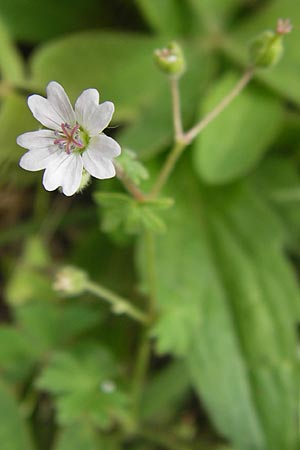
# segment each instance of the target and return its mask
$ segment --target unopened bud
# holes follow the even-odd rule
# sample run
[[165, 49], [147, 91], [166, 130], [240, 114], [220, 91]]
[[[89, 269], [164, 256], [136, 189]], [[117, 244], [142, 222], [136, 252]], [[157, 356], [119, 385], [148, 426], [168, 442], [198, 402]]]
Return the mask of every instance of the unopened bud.
[[160, 49], [154, 50], [154, 58], [157, 65], [160, 69], [162, 71], [168, 75], [175, 78], [179, 78], [184, 71], [186, 66], [183, 52], [180, 46], [175, 42], [171, 42], [167, 47]]
[[79, 295], [83, 293], [86, 289], [88, 281], [89, 281], [88, 276], [86, 272], [76, 267], [71, 266], [67, 266], [57, 271], [53, 285], [54, 290], [64, 295], [69, 296]]
[[266, 31], [261, 34], [251, 42], [250, 47], [250, 57], [251, 63], [254, 67], [263, 68], [267, 68], [276, 65], [281, 58], [283, 54], [284, 47], [283, 46], [283, 36], [289, 33], [292, 29], [291, 22], [287, 19], [279, 19], [277, 25], [276, 31]]

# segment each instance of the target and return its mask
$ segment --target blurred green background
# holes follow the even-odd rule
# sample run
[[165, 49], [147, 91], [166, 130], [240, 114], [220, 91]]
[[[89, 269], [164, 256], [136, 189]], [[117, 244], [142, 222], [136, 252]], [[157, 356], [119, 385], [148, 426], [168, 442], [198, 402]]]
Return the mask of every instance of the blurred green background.
[[[0, 393], [0, 450], [296, 450], [300, 448], [300, 373], [298, 356], [300, 312], [299, 268], [300, 258], [300, 114], [300, 4], [294, 0], [68, 0], [45, 2], [35, 0], [0, 0], [0, 254], [1, 258]], [[163, 193], [176, 200], [173, 207], [164, 211], [147, 211], [150, 222], [131, 229], [123, 225], [129, 212], [102, 198], [104, 192], [124, 192], [118, 180], [95, 181], [82, 193], [68, 199], [58, 192], [46, 193], [41, 184], [41, 172], [31, 173], [20, 169], [17, 162], [24, 151], [14, 143], [19, 133], [39, 129], [26, 104], [26, 97], [34, 92], [43, 95], [50, 80], [61, 82], [73, 102], [84, 88], [97, 87], [103, 100], [114, 101], [116, 112], [108, 132], [125, 148], [132, 149], [153, 175], [172, 146], [173, 130], [168, 82], [153, 64], [153, 50], [175, 39], [184, 47], [188, 68], [180, 82], [184, 127], [189, 127], [207, 112], [231, 89], [247, 65], [247, 45], [252, 38], [265, 29], [273, 29], [279, 17], [292, 19], [294, 32], [285, 39], [285, 56], [274, 69], [258, 71], [248, 88], [191, 144]], [[53, 291], [53, 274], [58, 265], [79, 265], [96, 281], [133, 300], [140, 309], [147, 308], [148, 296], [155, 296], [156, 322], [146, 331], [125, 317], [112, 315], [107, 306], [88, 294], [66, 300]], [[153, 244], [152, 281], [146, 256], [149, 233]], [[151, 176], [141, 187], [147, 189], [153, 180]], [[147, 359], [143, 373], [140, 362]]]

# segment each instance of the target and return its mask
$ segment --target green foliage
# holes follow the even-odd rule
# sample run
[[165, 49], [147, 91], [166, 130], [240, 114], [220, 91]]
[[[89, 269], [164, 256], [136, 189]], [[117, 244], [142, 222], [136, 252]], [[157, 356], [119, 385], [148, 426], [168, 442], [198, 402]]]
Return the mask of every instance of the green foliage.
[[[162, 151], [166, 147], [172, 143], [173, 137], [171, 98], [169, 91], [168, 81], [160, 74], [162, 80], [162, 84], [159, 90], [153, 96], [151, 101], [141, 109], [140, 113], [131, 126], [120, 132], [120, 141], [123, 146], [134, 149], [140, 157], [147, 159]], [[183, 45], [184, 51], [187, 61], [187, 70], [180, 80], [180, 90], [182, 98], [182, 114], [184, 126], [189, 127], [197, 112], [199, 104], [210, 82], [215, 70], [215, 62], [212, 56], [198, 45], [190, 41], [188, 45]]]
[[51, 360], [48, 366], [43, 372], [38, 381], [38, 387], [51, 393], [57, 397], [57, 407], [58, 419], [61, 424], [71, 424], [84, 419], [89, 423], [104, 429], [111, 427], [116, 419], [118, 419], [124, 415], [124, 409], [126, 405], [126, 396], [114, 380], [117, 373], [117, 368], [110, 354], [105, 350], [95, 346], [88, 346], [76, 354], [66, 353], [56, 353]]
[[1, 418], [0, 425], [0, 432], [1, 448], [4, 450], [33, 450], [33, 447], [18, 404], [15, 398], [5, 385], [1, 381], [0, 388], [0, 414]]
[[75, 425], [64, 428], [59, 434], [57, 441], [54, 447], [54, 450], [94, 450], [99, 449], [112, 450], [116, 450], [120, 449], [119, 445], [114, 438], [108, 438], [102, 435], [100, 436], [98, 432], [87, 424], [82, 422]]
[[103, 231], [110, 232], [117, 230], [130, 234], [135, 234], [144, 229], [150, 230], [156, 233], [161, 233], [165, 231], [165, 226], [163, 220], [159, 217], [158, 213], [162, 210], [166, 209], [172, 206], [173, 202], [171, 198], [164, 198], [142, 202], [140, 202], [129, 196], [124, 194], [97, 192], [94, 196], [97, 203], [103, 208], [101, 211], [103, 215], [102, 224]]
[[[295, 328], [300, 312], [299, 294], [293, 276], [282, 254], [283, 233], [279, 223], [273, 213], [247, 186], [239, 185], [220, 190], [203, 189], [189, 176], [190, 181], [185, 188], [173, 186], [171, 193], [175, 194], [176, 206], [168, 215], [169, 232], [156, 243], [156, 275], [157, 297], [160, 308], [160, 319], [154, 329], [160, 351], [170, 351], [184, 355], [195, 387], [218, 428], [239, 447], [265, 449], [296, 448], [297, 430], [293, 418], [296, 407], [297, 375], [296, 341]], [[187, 169], [177, 173], [178, 178], [186, 178]]]
[[[44, 90], [46, 84], [51, 80], [56, 80], [66, 87], [69, 95], [74, 100], [87, 86], [97, 88], [102, 96], [102, 100], [112, 99], [118, 106], [114, 120], [129, 119], [136, 117], [139, 107], [147, 105], [163, 81], [152, 60], [149, 56], [158, 45], [158, 40], [144, 35], [119, 33], [99, 32], [86, 32], [62, 38], [52, 43], [43, 45], [33, 56], [31, 60], [32, 85]], [[77, 70], [79, 61], [83, 70]], [[109, 70], [103, 70], [103, 67], [109, 67]]]
[[232, 16], [236, 11], [240, 5], [238, 0], [186, 0], [191, 6], [193, 11], [196, 15], [201, 25], [206, 29], [210, 31], [217, 30], [223, 26]]
[[[259, 161], [278, 135], [282, 121], [282, 110], [280, 102], [273, 96], [253, 86], [244, 91], [233, 102], [196, 140], [194, 151], [194, 161], [196, 170], [202, 178], [211, 183], [222, 183], [233, 180], [249, 172]], [[237, 76], [230, 74], [213, 86], [201, 108], [202, 115], [208, 113], [233, 87], [238, 80]]]
[[[233, 33], [231, 41], [226, 43], [228, 54], [241, 61], [245, 62], [247, 55], [245, 48], [249, 43], [249, 41], [263, 30], [268, 29], [272, 30], [275, 28], [278, 18], [291, 18], [295, 28], [300, 19], [300, 7], [292, 0], [285, 0], [284, 4], [281, 0], [273, 0], [254, 14], [239, 23]], [[300, 99], [297, 68], [300, 63], [300, 56], [298, 50], [298, 31], [296, 29], [284, 39], [284, 54], [282, 59], [278, 65], [274, 70], [260, 71], [258, 77], [265, 83], [293, 102], [299, 103]]]
[[23, 81], [24, 77], [24, 65], [20, 54], [15, 47], [12, 41], [9, 33], [3, 21], [0, 16], [0, 64], [1, 78], [8, 81], [8, 83], [12, 81], [17, 83]]
[[142, 13], [149, 23], [150, 26], [156, 31], [164, 35], [171, 36], [185, 34], [189, 32], [189, 25], [192, 17], [188, 2], [181, 0], [135, 0]]
[[150, 420], [159, 424], [162, 422], [173, 418], [176, 410], [182, 403], [187, 394], [190, 384], [189, 376], [183, 365], [181, 359], [172, 363], [158, 373], [151, 381], [148, 385], [144, 393], [142, 400], [142, 406], [141, 411], [142, 419], [146, 420]]
[[12, 183], [23, 184], [23, 178], [26, 184], [34, 177], [30, 176], [28, 177], [21, 177], [22, 171], [18, 165], [18, 162], [22, 154], [22, 150], [16, 143], [16, 136], [26, 131], [37, 129], [37, 124], [30, 112], [23, 97], [14, 93], [12, 93], [4, 98], [0, 106], [0, 121], [1, 125], [0, 144], [1, 151], [0, 156], [0, 182], [3, 186], [4, 183]]
[[281, 219], [285, 227], [286, 239], [290, 249], [294, 252], [298, 254], [300, 249], [299, 245], [300, 215], [299, 203], [300, 197], [300, 177], [298, 168], [294, 161], [290, 158], [285, 158], [281, 156], [272, 156], [265, 161], [257, 170], [253, 175], [254, 184], [260, 193], [262, 193], [273, 205]]
[[51, 38], [73, 31], [83, 30], [90, 27], [94, 27], [100, 23], [105, 25], [109, 23], [111, 14], [104, 1], [100, 3], [96, 0], [87, 0], [84, 4], [79, 0], [65, 0], [62, 2], [58, 0], [54, 0], [50, 3], [44, 3], [34, 0], [29, 2], [25, 2], [21, 0], [2, 0], [0, 7], [0, 14], [8, 25], [11, 32], [15, 39], [27, 42], [34, 42]]
[[[0, 253], [2, 290], [0, 336], [0, 450], [180, 450], [299, 450], [299, 368], [297, 328], [300, 322], [299, 273], [300, 237], [299, 107], [299, 41], [300, 5], [293, 0], [244, 1], [234, 0], [136, 0], [39, 2], [35, 0], [2, 0], [0, 7], [0, 172], [1, 194], [0, 216], [3, 221]], [[169, 81], [154, 66], [153, 51], [176, 39], [186, 55], [186, 71], [179, 84], [183, 125], [185, 132], [229, 93], [249, 62], [249, 43], [259, 34], [274, 30], [278, 17], [291, 18], [295, 31], [285, 38], [283, 59], [271, 70], [258, 70], [250, 84], [185, 151], [185, 160], [167, 181], [163, 194], [140, 201], [120, 191], [119, 180], [98, 180], [70, 201], [58, 193], [45, 192], [34, 184], [41, 176], [19, 169], [18, 160], [25, 151], [16, 145], [17, 135], [40, 127], [26, 106], [26, 96], [35, 93], [43, 95], [48, 81], [60, 81], [74, 101], [84, 88], [96, 87], [102, 99], [115, 102], [114, 125], [107, 130], [122, 146], [122, 155], [115, 160], [128, 182], [135, 182], [145, 194], [149, 193], [175, 139]], [[62, 298], [53, 290], [53, 275], [61, 266], [81, 266], [91, 280], [119, 293], [150, 318], [145, 328], [124, 315], [114, 316], [103, 299], [84, 292], [74, 298]]]
[[6, 299], [9, 304], [16, 306], [32, 301], [37, 301], [41, 300], [41, 291], [43, 294], [43, 300], [53, 299], [54, 293], [51, 284], [51, 280], [47, 274], [47, 270], [50, 265], [50, 259], [47, 251], [42, 241], [35, 237], [31, 237], [25, 244], [24, 254], [16, 266], [6, 290]]
[[144, 165], [139, 161], [138, 161], [136, 153], [134, 151], [124, 148], [121, 154], [118, 158], [117, 162], [121, 167], [125, 173], [128, 178], [132, 180], [135, 184], [139, 185], [141, 181], [147, 179], [149, 176], [148, 172]]
[[75, 424], [77, 425], [66, 427], [60, 432], [55, 446], [55, 450], [93, 450], [99, 446], [99, 441], [93, 429], [88, 426], [79, 426], [79, 424]]

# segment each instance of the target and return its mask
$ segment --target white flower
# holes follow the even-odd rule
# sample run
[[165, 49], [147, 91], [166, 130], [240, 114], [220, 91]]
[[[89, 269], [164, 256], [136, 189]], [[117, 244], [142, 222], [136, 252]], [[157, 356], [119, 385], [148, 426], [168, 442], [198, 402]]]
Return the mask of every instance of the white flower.
[[24, 169], [31, 171], [45, 170], [43, 178], [43, 184], [46, 190], [52, 191], [60, 187], [65, 195], [71, 196], [79, 189], [84, 168], [91, 176], [101, 179], [110, 178], [116, 175], [113, 162], [113, 158], [119, 155], [121, 151], [119, 144], [114, 140], [102, 133], [111, 120], [114, 110], [114, 106], [112, 102], [107, 101], [99, 105], [99, 92], [95, 89], [86, 89], [77, 99], [74, 110], [62, 86], [56, 82], [52, 81], [47, 86], [47, 99], [38, 95], [33, 95], [28, 98], [28, 105], [33, 115], [46, 129], [24, 133], [17, 138], [17, 144], [29, 150], [20, 160], [20, 166]]

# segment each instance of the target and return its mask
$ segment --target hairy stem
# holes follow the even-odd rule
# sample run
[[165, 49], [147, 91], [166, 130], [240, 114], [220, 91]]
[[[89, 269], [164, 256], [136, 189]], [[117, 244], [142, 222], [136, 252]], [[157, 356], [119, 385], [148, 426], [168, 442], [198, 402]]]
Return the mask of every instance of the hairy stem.
[[223, 110], [235, 99], [248, 84], [252, 78], [254, 74], [254, 69], [249, 67], [245, 72], [241, 78], [230, 92], [222, 99], [220, 103], [197, 124], [184, 134], [184, 140], [187, 145], [192, 142], [195, 137], [211, 122], [217, 117], [218, 117]]
[[130, 178], [126, 174], [119, 164], [115, 163], [116, 175], [130, 194], [138, 201], [144, 201], [146, 198], [146, 196]]
[[126, 314], [137, 321], [144, 324], [148, 323], [149, 319], [147, 315], [135, 307], [126, 299], [113, 292], [108, 289], [101, 286], [91, 281], [89, 281], [86, 287], [87, 291], [101, 298], [112, 305], [114, 312], [118, 314]]
[[185, 142], [179, 141], [175, 143], [175, 144], [168, 156], [163, 166], [153, 187], [150, 193], [150, 197], [156, 197], [160, 192], [166, 183], [170, 175], [173, 170], [176, 163], [186, 146]]
[[170, 79], [170, 83], [172, 98], [172, 103], [173, 119], [175, 136], [175, 140], [177, 141], [181, 139], [183, 132], [181, 113], [180, 98], [179, 87], [177, 78], [172, 78]]

